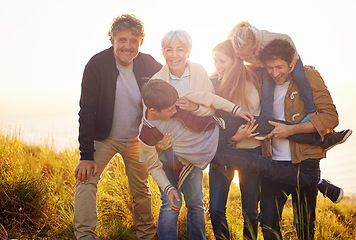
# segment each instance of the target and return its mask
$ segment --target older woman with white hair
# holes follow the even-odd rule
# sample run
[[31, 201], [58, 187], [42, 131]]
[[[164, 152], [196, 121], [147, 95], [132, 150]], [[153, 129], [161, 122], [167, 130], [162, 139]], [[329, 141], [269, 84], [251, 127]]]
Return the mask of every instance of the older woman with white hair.
[[[182, 197], [181, 192], [183, 193], [185, 202], [187, 209], [187, 239], [205, 239], [205, 218], [202, 185], [203, 173], [200, 168], [194, 167], [182, 184], [175, 199], [169, 199], [164, 190], [160, 188], [162, 204], [160, 210], [158, 221], [158, 236], [160, 240], [165, 239], [177, 239], [178, 231], [178, 220], [179, 212], [182, 202]], [[167, 64], [151, 78], [154, 79], [161, 79], [168, 82], [177, 89], [179, 93], [191, 91], [203, 91], [214, 92], [214, 89], [206, 71], [202, 65], [188, 60], [192, 47], [192, 41], [188, 33], [182, 30], [174, 30], [165, 34], [161, 42], [162, 52]], [[199, 106], [190, 102], [184, 98], [180, 98], [177, 104], [182, 108], [188, 110], [192, 110], [201, 115], [208, 114], [211, 110], [203, 106]], [[160, 159], [163, 163], [166, 174], [171, 183], [177, 187], [177, 182], [167, 164], [166, 154], [161, 154]], [[173, 209], [170, 206], [169, 201], [173, 202], [177, 208]], [[165, 139], [169, 141], [171, 136], [166, 136]]]
[[167, 81], [178, 90], [183, 91], [206, 91], [213, 92], [213, 87], [205, 69], [204, 69], [202, 65], [193, 62], [188, 59], [192, 49], [192, 41], [188, 33], [182, 30], [174, 30], [176, 31], [171, 31], [165, 34], [161, 41], [161, 49], [166, 62], [166, 65], [151, 78], [162, 79]]

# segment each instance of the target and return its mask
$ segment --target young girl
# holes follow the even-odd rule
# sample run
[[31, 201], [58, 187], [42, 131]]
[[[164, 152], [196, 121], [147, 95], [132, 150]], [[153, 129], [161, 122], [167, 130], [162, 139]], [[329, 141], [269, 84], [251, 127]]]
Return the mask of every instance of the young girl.
[[[257, 117], [260, 113], [260, 86], [259, 75], [255, 72], [251, 71], [251, 66], [245, 66], [242, 60], [235, 55], [231, 40], [226, 40], [213, 48], [213, 59], [216, 70], [210, 78], [218, 95], [225, 98], [249, 111]], [[212, 163], [209, 170], [210, 201], [209, 208], [210, 215], [214, 233], [216, 239], [230, 239], [230, 235], [228, 223], [226, 217], [226, 205], [231, 182], [234, 176], [235, 167], [230, 167], [220, 168]], [[255, 173], [239, 170], [239, 180], [241, 195], [241, 202], [244, 221], [243, 230], [243, 236], [247, 239], [256, 239], [258, 230], [258, 205], [260, 193], [260, 176]], [[261, 154], [260, 146], [261, 142], [253, 138], [254, 134], [252, 133], [255, 128], [253, 125], [247, 124], [241, 126], [235, 136], [239, 138], [239, 142], [234, 147], [249, 153], [253, 156]]]
[[[229, 36], [232, 40], [232, 42], [236, 55], [246, 62], [250, 63], [259, 67], [265, 67], [259, 58], [259, 52], [269, 43], [276, 38], [286, 40], [296, 49], [292, 39], [286, 34], [275, 33], [264, 30], [260, 30], [250, 25], [249, 21], [241, 21], [231, 31]], [[313, 97], [311, 88], [307, 80], [300, 57], [296, 50], [294, 57], [294, 59], [290, 66], [290, 70], [292, 74], [293, 79], [296, 83], [299, 89], [299, 93], [305, 104], [308, 115], [301, 121], [303, 122], [308, 120], [316, 112], [316, 108], [313, 102]], [[261, 111], [261, 115], [270, 116], [272, 115], [272, 111], [273, 95], [275, 83], [265, 70], [262, 75], [262, 88]]]

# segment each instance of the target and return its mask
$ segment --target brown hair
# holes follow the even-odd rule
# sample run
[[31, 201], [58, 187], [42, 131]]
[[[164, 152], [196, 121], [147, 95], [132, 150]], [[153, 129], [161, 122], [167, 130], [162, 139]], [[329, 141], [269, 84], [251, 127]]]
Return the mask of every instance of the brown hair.
[[[231, 40], [225, 40], [214, 47], [212, 51], [213, 55], [216, 51], [222, 52], [225, 55], [229, 57], [234, 61], [235, 61], [236, 55], [235, 55]], [[214, 71], [211, 76], [210, 78], [213, 79], [218, 79], [218, 75], [217, 71]]]
[[143, 23], [132, 14], [124, 14], [120, 16], [119, 16], [114, 19], [108, 34], [111, 38], [115, 37], [118, 32], [125, 29], [129, 29], [134, 31], [135, 35], [140, 36], [143, 38], [145, 37], [144, 28]]
[[255, 85], [258, 91], [261, 92], [261, 82], [260, 77], [256, 69], [253, 69], [253, 67], [245, 66], [243, 62], [240, 58], [235, 58], [234, 64], [231, 69], [228, 73], [224, 75], [220, 86], [217, 91], [218, 95], [244, 108], [248, 109], [252, 106], [247, 95], [246, 83], [250, 82]]
[[225, 40], [217, 45], [213, 48], [213, 52], [218, 51], [219, 51], [228, 56], [232, 59], [236, 58], [235, 57], [235, 55], [231, 40]]
[[292, 45], [288, 41], [280, 39], [274, 39], [274, 40], [264, 47], [264, 49], [260, 51], [259, 55], [260, 59], [263, 63], [266, 63], [267, 61], [274, 60], [279, 58], [285, 61], [289, 64], [293, 61], [295, 52], [295, 50]]
[[170, 107], [175, 104], [178, 98], [178, 93], [176, 89], [166, 81], [159, 79], [150, 79], [143, 87], [141, 93], [143, 100], [145, 104], [148, 109], [152, 108], [158, 111], [159, 112], [164, 109]]

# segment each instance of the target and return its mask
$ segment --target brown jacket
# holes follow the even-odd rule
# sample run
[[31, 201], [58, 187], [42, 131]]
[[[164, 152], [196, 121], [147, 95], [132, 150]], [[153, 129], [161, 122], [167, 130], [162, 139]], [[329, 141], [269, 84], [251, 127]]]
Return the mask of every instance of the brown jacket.
[[[323, 80], [318, 71], [311, 67], [304, 66], [304, 69], [308, 80], [313, 92], [314, 103], [317, 109], [317, 115], [313, 116], [310, 120], [317, 131], [322, 137], [334, 129], [338, 124], [338, 114], [330, 94]], [[295, 124], [302, 122], [301, 121], [307, 114], [304, 103], [300, 96], [298, 87], [292, 79], [285, 98], [285, 120]], [[290, 141], [291, 154], [293, 163], [298, 163], [306, 159], [318, 159], [326, 157], [326, 151], [320, 147], [304, 144], [300, 144]], [[263, 149], [263, 155], [271, 158], [271, 141], [266, 139]]]

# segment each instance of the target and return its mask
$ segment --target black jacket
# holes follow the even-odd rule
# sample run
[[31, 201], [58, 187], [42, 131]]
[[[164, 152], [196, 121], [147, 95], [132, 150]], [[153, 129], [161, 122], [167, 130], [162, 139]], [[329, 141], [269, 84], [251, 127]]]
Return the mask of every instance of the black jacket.
[[[115, 101], [116, 87], [117, 78], [119, 74], [116, 64], [113, 51], [113, 46], [91, 57], [84, 70], [81, 89], [80, 107], [79, 116], [79, 147], [81, 156], [81, 160], [94, 160], [93, 155], [95, 151], [94, 146], [94, 140], [103, 141], [109, 136], [112, 126]], [[133, 61], [133, 71], [140, 90], [144, 83], [148, 81], [153, 75], [161, 69], [162, 65], [156, 61], [153, 57], [147, 54], [139, 53]]]

